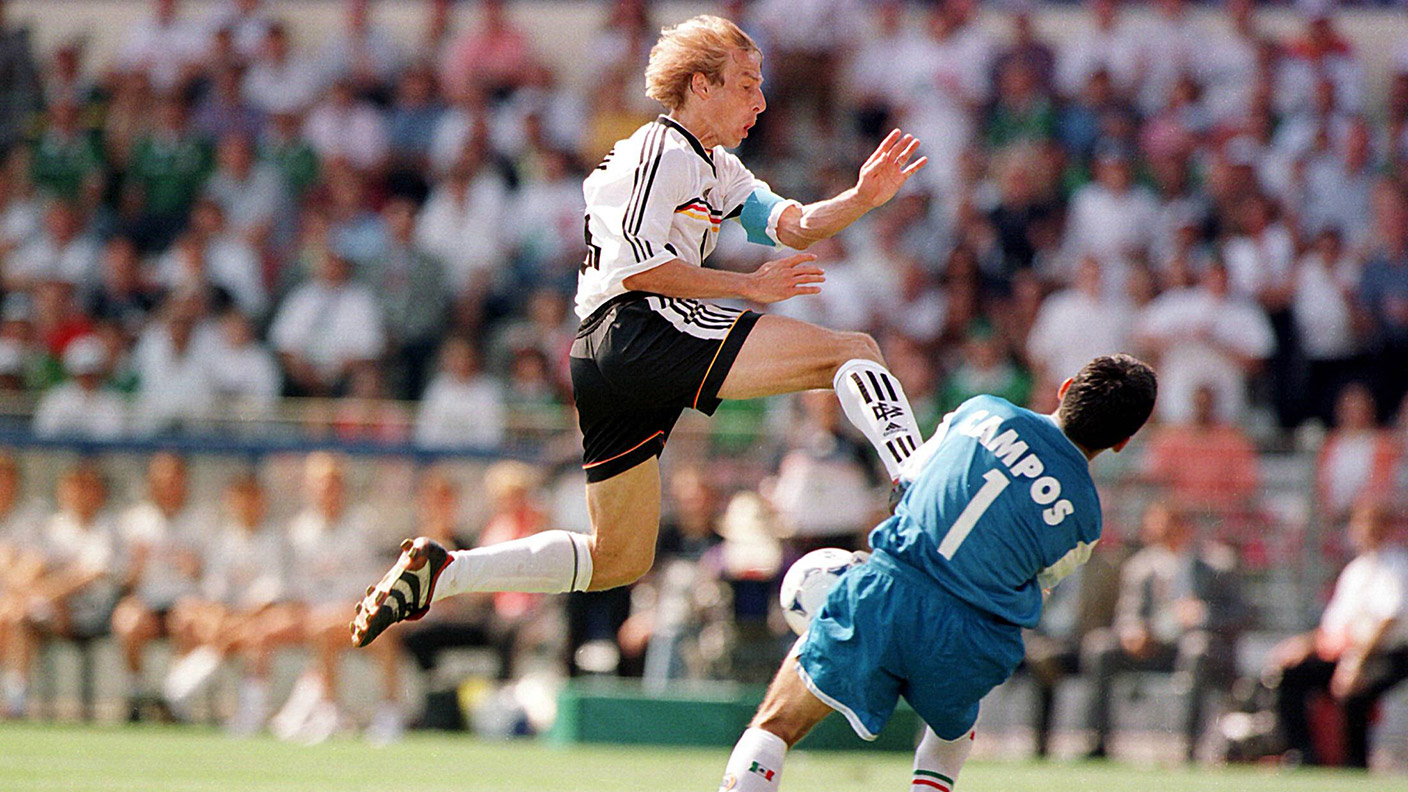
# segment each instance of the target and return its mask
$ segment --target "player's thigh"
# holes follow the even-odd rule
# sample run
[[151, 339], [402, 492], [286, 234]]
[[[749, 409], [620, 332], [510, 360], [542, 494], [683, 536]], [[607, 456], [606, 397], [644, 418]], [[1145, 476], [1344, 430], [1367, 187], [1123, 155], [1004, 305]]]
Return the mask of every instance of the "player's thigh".
[[717, 394], [722, 399], [746, 399], [805, 390], [830, 388], [835, 370], [848, 360], [858, 358], [880, 360], [880, 352], [873, 339], [862, 333], [833, 330], [783, 316], [763, 315], [744, 343]]
[[648, 571], [653, 562], [660, 515], [660, 478], [658, 457], [651, 456], [628, 470], [605, 480], [589, 483], [585, 489], [592, 526], [593, 545], [592, 556], [594, 570], [590, 590], [599, 590], [629, 583]]
[[754, 728], [762, 728], [782, 738], [789, 746], [794, 745], [818, 723], [834, 710], [814, 695], [802, 681], [797, 672], [795, 656], [789, 654], [771, 684], [751, 724]]

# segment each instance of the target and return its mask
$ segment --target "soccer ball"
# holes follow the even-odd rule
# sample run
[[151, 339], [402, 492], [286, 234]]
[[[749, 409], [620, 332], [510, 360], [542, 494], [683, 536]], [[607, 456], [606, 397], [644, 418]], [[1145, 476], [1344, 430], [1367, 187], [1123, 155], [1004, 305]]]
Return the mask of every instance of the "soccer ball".
[[798, 559], [788, 570], [781, 583], [780, 598], [783, 614], [790, 628], [799, 635], [805, 633], [812, 619], [819, 610], [843, 573], [848, 569], [863, 562], [867, 556], [862, 553], [854, 553], [838, 548], [823, 548], [811, 552]]

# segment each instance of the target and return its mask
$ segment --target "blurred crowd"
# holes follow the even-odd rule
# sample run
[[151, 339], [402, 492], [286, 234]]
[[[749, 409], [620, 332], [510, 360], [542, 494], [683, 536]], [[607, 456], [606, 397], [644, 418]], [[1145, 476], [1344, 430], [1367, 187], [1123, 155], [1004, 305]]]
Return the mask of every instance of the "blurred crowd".
[[[1143, 516], [1138, 553], [1116, 547], [1061, 590], [1028, 661], [1040, 691], [1034, 723], [1043, 752], [1058, 680], [1080, 670], [1106, 691], [1124, 670], [1170, 669], [1189, 695], [1184, 719], [1190, 756], [1203, 729], [1202, 692], [1231, 684], [1235, 641], [1258, 617], [1238, 581], [1294, 562], [1300, 537], [1268, 528], [1263, 447], [1316, 448], [1314, 501], [1329, 563], [1371, 558], [1316, 633], [1278, 648], [1249, 686], [1305, 760], [1362, 762], [1368, 708], [1408, 667], [1399, 551], [1390, 549], [1408, 492], [1405, 443], [1408, 342], [1408, 50], [1392, 54], [1386, 93], [1370, 91], [1361, 47], [1341, 33], [1333, 3], [1300, 2], [1293, 33], [1268, 34], [1251, 0], [1231, 0], [1208, 16], [1177, 0], [1138, 5], [1089, 0], [1060, 39], [1043, 37], [1040, 9], [1019, 1], [983, 11], [974, 0], [735, 0], [721, 4], [762, 45], [769, 107], [742, 147], [741, 157], [780, 194], [814, 201], [850, 186], [857, 166], [892, 126], [918, 135], [931, 164], [887, 207], [813, 249], [828, 272], [823, 293], [773, 306], [777, 312], [875, 335], [926, 427], [977, 392], [1050, 411], [1057, 384], [1095, 354], [1128, 349], [1160, 370], [1158, 420], [1136, 444], [1133, 478], [1150, 483], [1159, 502]], [[454, 475], [422, 471], [415, 532], [461, 548], [554, 527], [586, 530], [571, 426], [567, 355], [577, 320], [571, 306], [581, 254], [582, 176], [657, 109], [643, 95], [644, 62], [663, 22], [646, 0], [613, 1], [586, 36], [585, 81], [549, 67], [544, 34], [514, 24], [511, 4], [486, 0], [459, 26], [452, 0], [425, 0], [418, 38], [392, 35], [369, 0], [345, 0], [340, 23], [305, 40], [269, 1], [229, 0], [198, 8], [157, 0], [109, 61], [95, 63], [79, 40], [39, 52], [0, 3], [0, 392], [34, 406], [31, 430], [44, 437], [100, 439], [181, 435], [276, 414], [282, 397], [317, 397], [310, 422], [341, 441], [491, 448], [523, 439], [522, 426], [552, 428], [541, 466], [497, 464], [484, 478], [491, 514], [466, 521]], [[350, 603], [396, 550], [346, 485], [340, 459], [316, 453], [305, 463], [305, 510], [275, 525], [258, 475], [234, 476], [221, 503], [187, 504], [182, 460], [158, 454], [138, 504], [110, 504], [102, 469], [87, 461], [62, 474], [51, 507], [18, 502], [15, 464], [0, 464], [0, 633], [7, 710], [26, 711], [35, 652], [51, 637], [116, 636], [125, 652], [132, 716], [186, 708], [227, 659], [243, 670], [229, 728], [314, 741], [346, 725], [335, 695]], [[524, 646], [554, 656], [568, 672], [763, 679], [787, 646], [773, 594], [788, 560], [816, 546], [860, 547], [888, 481], [825, 392], [765, 403], [725, 403], [706, 437], [677, 437], [656, 572], [636, 589], [551, 599], [505, 593], [456, 604], [375, 644], [382, 704], [368, 721], [372, 739], [393, 739], [417, 710], [430, 726], [459, 723], [453, 675], [438, 673], [444, 649], [488, 647], [504, 680], [520, 675]], [[1304, 703], [1322, 688], [1345, 705], [1347, 748], [1315, 756]], [[270, 693], [269, 657], [289, 646], [304, 646], [311, 665], [285, 701]], [[713, 265], [744, 270], [777, 255], [725, 227]], [[144, 681], [145, 644], [165, 636], [177, 655], [161, 691]], [[426, 704], [405, 705], [395, 668], [406, 654], [428, 673]], [[1111, 695], [1096, 695], [1087, 716], [1096, 756], [1109, 749]]]
[[[498, 444], [512, 424], [559, 413], [570, 401], [565, 360], [576, 319], [570, 306], [581, 252], [582, 173], [656, 110], [642, 94], [643, 67], [659, 25], [647, 0], [618, 0], [588, 32], [589, 82], [553, 71], [541, 54], [544, 36], [517, 28], [503, 2], [486, 0], [458, 27], [451, 0], [425, 0], [419, 39], [399, 38], [379, 25], [373, 0], [346, 0], [340, 24], [302, 41], [268, 2], [229, 0], [192, 11], [177, 0], [152, 0], [148, 20], [124, 32], [115, 58], [93, 63], [76, 39], [36, 53], [25, 30], [4, 26], [0, 135], [0, 388], [39, 399], [33, 429], [48, 436], [152, 435], [267, 414], [280, 395], [341, 399], [328, 421], [344, 438], [432, 445]], [[919, 135], [931, 164], [894, 204], [818, 250], [830, 280], [823, 294], [778, 305], [778, 311], [877, 335], [920, 411], [930, 419], [979, 390], [1045, 408], [1056, 384], [1097, 351], [1129, 348], [1156, 360], [1163, 384], [1158, 417], [1168, 424], [1193, 420], [1197, 390], [1210, 387], [1218, 422], [1256, 429], [1258, 438], [1311, 423], [1334, 424], [1336, 400], [1348, 385], [1366, 386], [1376, 426], [1394, 419], [1408, 385], [1399, 361], [1408, 349], [1408, 198], [1408, 51], [1385, 55], [1395, 63], [1386, 94], [1370, 93], [1357, 45], [1339, 32], [1333, 3], [1305, 0], [1293, 33], [1274, 37], [1260, 28], [1254, 3], [1232, 0], [1208, 17], [1175, 0], [1127, 8], [1116, 0], [1090, 0], [1058, 41], [1043, 39], [1036, 9], [1019, 1], [991, 11], [980, 26], [975, 2], [736, 1], [723, 5], [763, 46], [771, 105], [743, 147], [743, 158], [782, 193], [815, 200], [847, 185], [867, 150], [893, 125]], [[725, 232], [715, 265], [752, 267], [772, 253]]]

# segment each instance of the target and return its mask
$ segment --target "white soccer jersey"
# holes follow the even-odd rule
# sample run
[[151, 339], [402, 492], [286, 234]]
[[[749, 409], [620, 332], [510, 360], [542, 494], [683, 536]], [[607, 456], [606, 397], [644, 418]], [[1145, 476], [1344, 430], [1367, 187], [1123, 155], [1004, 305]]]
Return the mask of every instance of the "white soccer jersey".
[[695, 136], [668, 116], [661, 116], [618, 143], [585, 182], [587, 254], [580, 271], [575, 311], [583, 320], [610, 299], [626, 292], [625, 279], [676, 258], [698, 267], [715, 248], [722, 220], [739, 217], [751, 241], [777, 246], [777, 222], [784, 209], [798, 202], [781, 200], [736, 157], [721, 146], [706, 150]]

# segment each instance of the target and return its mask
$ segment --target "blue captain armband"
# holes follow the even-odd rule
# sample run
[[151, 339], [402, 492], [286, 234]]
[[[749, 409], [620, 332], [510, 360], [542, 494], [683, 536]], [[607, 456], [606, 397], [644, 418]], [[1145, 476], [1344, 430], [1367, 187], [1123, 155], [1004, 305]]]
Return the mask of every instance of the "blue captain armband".
[[778, 196], [764, 185], [760, 185], [755, 188], [742, 205], [738, 218], [740, 225], [745, 229], [747, 240], [753, 243], [774, 246], [782, 244], [777, 237], [777, 223], [783, 211], [791, 205], [801, 206], [798, 202]]

